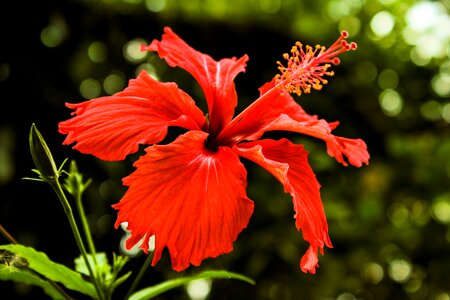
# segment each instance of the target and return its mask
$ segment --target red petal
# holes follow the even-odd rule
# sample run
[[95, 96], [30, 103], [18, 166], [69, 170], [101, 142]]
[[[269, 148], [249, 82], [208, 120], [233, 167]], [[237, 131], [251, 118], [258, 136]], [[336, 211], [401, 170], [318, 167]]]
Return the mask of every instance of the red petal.
[[370, 156], [367, 150], [367, 147], [364, 141], [360, 139], [350, 139], [342, 137], [332, 136], [335, 138], [327, 140], [328, 153], [331, 157], [335, 157], [337, 161], [338, 161], [344, 165], [346, 165], [345, 161], [342, 156], [343, 153], [347, 158], [350, 164], [354, 166], [361, 167], [364, 162], [367, 166]]
[[310, 247], [301, 260], [301, 268], [303, 272], [315, 273], [315, 268], [318, 267], [317, 260], [318, 247], [323, 254], [323, 246], [332, 247], [328, 234], [328, 227], [324, 211], [319, 192], [320, 186], [308, 162], [307, 157], [308, 154], [301, 145], [295, 145], [285, 138], [279, 141], [265, 140], [239, 144], [233, 148], [239, 155], [253, 161], [266, 169], [282, 183], [286, 192], [290, 193], [293, 199], [297, 229], [301, 229], [304, 239], [310, 243]]
[[305, 253], [301, 259], [300, 263], [300, 267], [304, 273], [308, 272], [312, 274], [315, 274], [316, 270], [314, 268], [319, 267], [318, 262], [318, 254], [317, 247], [314, 247], [310, 246], [306, 253]]
[[336, 127], [337, 123], [332, 123], [332, 126], [324, 120], [311, 121], [303, 122], [299, 122], [286, 115], [281, 115], [275, 120], [263, 129], [264, 131], [275, 130], [282, 130], [295, 132], [304, 134], [319, 138], [325, 141], [327, 145], [327, 152], [330, 156], [335, 158], [338, 162], [346, 166], [348, 165], [344, 157], [345, 156], [350, 164], [357, 167], [361, 167], [364, 162], [368, 166], [370, 156], [367, 150], [367, 147], [364, 141], [360, 139], [350, 139], [336, 136], [331, 133], [332, 127]]
[[73, 113], [74, 117], [59, 124], [59, 132], [67, 135], [64, 144], [77, 143], [73, 148], [85, 153], [92, 154], [104, 160], [121, 160], [128, 154], [136, 152], [140, 144], [153, 144], [162, 140], [167, 135], [167, 126], [179, 126], [191, 130], [200, 129], [205, 124], [205, 119], [200, 109], [196, 107], [193, 100], [173, 83], [161, 83], [153, 79], [143, 70], [136, 79], [130, 81], [129, 86], [123, 91], [112, 96], [102, 97], [76, 104], [66, 104], [68, 108], [76, 109]]
[[[277, 103], [280, 108], [280, 112], [288, 115], [292, 118], [298, 121], [310, 121], [317, 120], [317, 116], [307, 114], [303, 109], [292, 97], [289, 93], [283, 93], [278, 90], [275, 86], [276, 79], [275, 78], [270, 82], [265, 83], [259, 90], [261, 96], [268, 92], [267, 99], [265, 99], [266, 103], [258, 105], [266, 105], [269, 102]], [[268, 93], [271, 89], [275, 89], [275, 91], [271, 93]]]
[[346, 156], [350, 164], [359, 167], [364, 163], [367, 164], [370, 157], [368, 153], [366, 144], [360, 139], [349, 139], [332, 135], [330, 132], [338, 126], [338, 122], [327, 123], [325, 120], [318, 120], [317, 116], [308, 115], [295, 101], [290, 94], [278, 90], [274, 85], [274, 79], [272, 82], [266, 83], [260, 90], [262, 96], [230, 122], [218, 138], [219, 143], [232, 145], [242, 140], [255, 140], [261, 137], [264, 132], [274, 130], [280, 130], [296, 132], [316, 137], [324, 140], [327, 144], [327, 151], [330, 156], [335, 157], [337, 161], [344, 165], [348, 165], [343, 156]]
[[274, 121], [282, 114], [286, 114], [295, 120], [300, 121], [316, 121], [318, 116], [308, 115], [299, 104], [295, 102], [291, 95], [287, 93], [281, 93], [274, 85], [275, 79], [265, 84], [259, 89], [261, 96], [240, 114], [232, 120], [219, 137], [220, 141], [229, 142], [233, 144], [245, 139], [248, 140], [255, 140], [261, 137], [266, 130], [267, 125]]
[[237, 60], [235, 57], [231, 58], [223, 59], [218, 62], [209, 56], [193, 49], [168, 27], [166, 27], [161, 41], [155, 40], [148, 46], [141, 47], [142, 50], [153, 51], [157, 51], [160, 57], [165, 59], [168, 64], [173, 67], [177, 66], [182, 68], [194, 76], [200, 85], [204, 92], [209, 108], [210, 128], [209, 132], [216, 134], [232, 119], [237, 102], [237, 97], [233, 80], [238, 73], [245, 71], [246, 62], [249, 56], [245, 55]]
[[208, 134], [200, 131], [190, 131], [168, 145], [147, 147], [146, 154], [135, 163], [136, 171], [122, 181], [130, 187], [119, 203], [113, 206], [119, 210], [116, 227], [123, 222], [128, 222], [128, 228], [131, 232], [131, 236], [127, 242], [127, 246], [131, 247], [143, 238], [145, 239], [141, 247], [147, 252], [149, 236], [155, 235], [155, 251], [152, 264], [156, 265], [165, 247], [169, 250], [174, 270], [180, 271], [192, 264], [198, 267], [204, 258], [217, 256], [231, 251], [233, 242], [246, 226], [253, 211], [253, 202], [246, 197], [246, 172], [237, 155], [228, 148], [222, 147], [216, 152], [211, 154], [203, 145]]
[[328, 123], [324, 120], [320, 120], [315, 116], [308, 115], [299, 104], [297, 104], [290, 94], [279, 90], [274, 85], [274, 79], [261, 87], [260, 90], [261, 96], [228, 124], [218, 138], [219, 143], [232, 145], [244, 140], [255, 140], [261, 137], [264, 132], [272, 130], [283, 130], [296, 132], [316, 137], [324, 140], [327, 144], [327, 152], [331, 157], [335, 157], [337, 161], [344, 165], [348, 165], [343, 156], [346, 156], [350, 164], [359, 167], [364, 163], [369, 164], [369, 155], [366, 144], [360, 139], [349, 139], [332, 135], [331, 131], [337, 127], [339, 123], [337, 122]]

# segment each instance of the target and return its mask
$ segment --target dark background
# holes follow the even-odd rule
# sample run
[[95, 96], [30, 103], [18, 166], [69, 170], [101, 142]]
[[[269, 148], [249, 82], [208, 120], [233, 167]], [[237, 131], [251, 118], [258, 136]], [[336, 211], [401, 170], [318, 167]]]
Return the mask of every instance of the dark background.
[[[248, 228], [240, 234], [233, 252], [215, 259], [206, 259], [200, 268], [190, 268], [181, 274], [171, 271], [167, 252], [156, 267], [148, 270], [140, 288], [168, 279], [208, 269], [223, 269], [244, 274], [256, 280], [255, 287], [232, 279], [213, 282], [209, 299], [450, 299], [450, 188], [450, 130], [450, 62], [448, 1], [423, 1], [422, 6], [415, 1], [360, 1], [356, 0], [290, 1], [241, 0], [189, 1], [149, 0], [70, 1], [4, 2], [0, 10], [0, 222], [19, 242], [44, 252], [54, 261], [73, 267], [73, 260], [78, 254], [69, 226], [58, 200], [48, 185], [20, 179], [34, 174], [28, 143], [29, 126], [34, 123], [47, 141], [58, 164], [67, 158], [76, 160], [81, 172], [93, 181], [85, 197], [85, 203], [98, 249], [110, 255], [118, 250], [123, 231], [113, 229], [116, 214], [110, 206], [119, 201], [124, 191], [120, 179], [133, 171], [132, 163], [138, 155], [133, 155], [122, 162], [104, 162], [61, 145], [64, 137], [57, 133], [58, 122], [69, 118], [70, 111], [64, 106], [64, 102], [81, 102], [87, 98], [110, 94], [124, 88], [128, 80], [136, 77], [136, 69], [151, 67], [162, 81], [174, 81], [204, 107], [202, 94], [193, 79], [182, 70], [168, 68], [152, 54], [134, 60], [126, 57], [124, 45], [138, 38], [147, 43], [162, 36], [164, 26], [170, 26], [190, 45], [216, 59], [247, 54], [250, 58], [246, 72], [236, 78], [240, 111], [258, 97], [258, 88], [276, 74], [276, 63], [297, 39], [306, 44], [330, 45], [344, 28], [350, 32], [350, 41], [358, 42], [358, 51], [341, 55], [342, 64], [333, 68], [336, 74], [322, 91], [301, 96], [298, 100], [307, 112], [330, 121], [339, 120], [341, 124], [335, 134], [365, 140], [371, 155], [370, 165], [362, 168], [343, 167], [327, 156], [324, 142], [292, 134], [280, 134], [305, 145], [310, 154], [311, 164], [322, 186], [321, 192], [329, 224], [330, 236], [334, 246], [319, 257], [320, 267], [315, 275], [303, 274], [299, 268], [299, 260], [307, 246], [294, 226], [292, 202], [279, 183], [260, 167], [248, 163], [248, 196], [255, 201], [255, 211]], [[46, 299], [40, 289], [9, 282], [0, 282], [1, 299]], [[192, 299], [184, 289], [180, 288], [157, 299]], [[125, 268], [136, 272], [146, 257], [137, 254]], [[126, 282], [114, 295], [120, 300], [130, 283]], [[98, 86], [98, 92], [83, 90], [90, 83]], [[419, 12], [420, 19], [414, 19], [414, 12]]]

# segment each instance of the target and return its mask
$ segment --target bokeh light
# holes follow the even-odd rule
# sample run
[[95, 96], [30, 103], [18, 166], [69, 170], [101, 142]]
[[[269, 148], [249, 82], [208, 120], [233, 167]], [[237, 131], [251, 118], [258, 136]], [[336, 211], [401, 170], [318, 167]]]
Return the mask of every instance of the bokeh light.
[[4, 62], [5, 63], [0, 63], [0, 81], [5, 81], [9, 77], [11, 69], [9, 64]]
[[135, 73], [136, 77], [140, 72], [144, 70], [150, 74], [154, 79], [159, 80], [160, 78], [157, 71], [156, 67], [150, 63], [142, 63], [144, 64], [140, 64], [136, 69]]
[[429, 63], [432, 58], [442, 58], [448, 55], [448, 46], [450, 42], [450, 17], [446, 9], [440, 1], [419, 1], [408, 10], [405, 16], [407, 24], [403, 31], [403, 36], [406, 42], [415, 47], [411, 53], [411, 59], [418, 65], [425, 65]]
[[105, 78], [103, 83], [103, 87], [107, 94], [112, 95], [122, 90], [125, 86], [125, 82], [123, 74], [117, 71], [113, 71], [115, 72], [109, 75]]
[[393, 29], [395, 24], [395, 19], [394, 17], [390, 12], [386, 11], [382, 11], [378, 13], [372, 18], [370, 25], [372, 30], [378, 37], [383, 37], [389, 35]]
[[364, 84], [370, 84], [377, 78], [378, 72], [377, 68], [374, 64], [373, 62], [368, 61], [364, 61], [359, 63], [356, 67], [355, 74], [358, 81]]
[[450, 74], [446, 73], [439, 73], [439, 74], [433, 77], [431, 83], [433, 91], [439, 96], [443, 98], [450, 97]]
[[371, 263], [367, 265], [366, 265], [363, 271], [363, 278], [368, 282], [372, 284], [376, 284], [380, 282], [382, 280], [384, 276], [384, 272], [382, 266], [377, 263]]
[[356, 17], [352, 16], [348, 16], [340, 19], [339, 24], [339, 30], [342, 31], [347, 31], [349, 35], [349, 37], [357, 36], [360, 32], [361, 27], [361, 23], [359, 19]]
[[396, 259], [392, 261], [389, 264], [388, 272], [390, 277], [395, 281], [401, 283], [407, 282], [411, 276], [412, 274], [412, 267], [411, 263], [404, 259]]
[[79, 91], [80, 89], [80, 94], [86, 99], [91, 99], [99, 96], [101, 92], [101, 85], [98, 80], [90, 78], [83, 80], [80, 84]]
[[42, 29], [40, 36], [42, 43], [46, 46], [51, 48], [59, 46], [68, 36], [68, 28], [66, 22], [62, 16], [58, 14], [53, 14], [50, 19], [49, 25]]
[[335, 299], [338, 300], [357, 300], [357, 298], [351, 293], [346, 292], [341, 294]]
[[448, 103], [446, 103], [442, 108], [442, 118], [448, 123], [450, 123], [450, 102]]
[[91, 60], [96, 63], [100, 63], [106, 61], [107, 57], [107, 47], [103, 42], [99, 41], [94, 41], [96, 42], [91, 43], [88, 48], [88, 55]]
[[152, 12], [160, 12], [165, 9], [167, 0], [145, 0], [145, 5], [148, 10]]
[[384, 113], [389, 116], [394, 116], [398, 115], [401, 111], [403, 106], [403, 100], [400, 94], [396, 91], [391, 89], [387, 89], [380, 94], [379, 98], [379, 102]]
[[211, 290], [211, 287], [212, 283], [210, 279], [200, 279], [189, 282], [186, 286], [186, 291], [188, 295], [191, 300], [202, 300], [207, 299], [208, 296]]
[[0, 126], [0, 186], [5, 185], [12, 180], [15, 173], [15, 167], [13, 155], [15, 147], [15, 140], [16, 140], [14, 131], [10, 127], [4, 126]]
[[124, 56], [130, 63], [134, 63], [136, 64], [141, 62], [144, 60], [148, 53], [147, 51], [141, 51], [140, 48], [142, 44], [145, 44], [145, 41], [142, 39], [133, 39], [125, 44], [123, 48], [123, 52]]
[[378, 82], [381, 89], [385, 90], [388, 89], [396, 89], [399, 83], [399, 77], [396, 71], [391, 69], [384, 69], [380, 74], [378, 78]]
[[432, 100], [430, 100], [421, 105], [420, 110], [422, 115], [424, 119], [431, 121], [436, 121], [440, 119], [442, 115], [442, 105], [438, 101]]
[[450, 223], [450, 194], [444, 194], [434, 199], [432, 206], [432, 210], [433, 216], [436, 220], [442, 223], [446, 224]]
[[450, 295], [448, 293], [442, 292], [443, 293], [439, 293], [435, 298], [435, 300], [450, 300]]

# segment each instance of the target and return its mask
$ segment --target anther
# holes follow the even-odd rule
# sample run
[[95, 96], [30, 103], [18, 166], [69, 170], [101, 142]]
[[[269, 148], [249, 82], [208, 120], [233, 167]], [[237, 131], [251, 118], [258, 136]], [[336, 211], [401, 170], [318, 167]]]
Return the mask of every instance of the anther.
[[337, 56], [346, 51], [357, 49], [357, 44], [353, 42], [349, 43], [344, 39], [349, 36], [348, 31], [342, 31], [340, 37], [328, 48], [316, 44], [314, 48], [308, 45], [304, 46], [298, 41], [291, 49], [290, 54], [286, 53], [282, 56], [287, 61], [286, 66], [277, 60], [278, 68], [281, 74], [275, 76], [277, 86], [281, 89], [289, 93], [294, 93], [298, 95], [302, 93], [309, 93], [311, 89], [321, 90], [323, 86], [329, 82], [323, 76], [334, 76], [334, 71], [326, 71], [330, 68], [331, 64], [337, 65], [341, 62]]

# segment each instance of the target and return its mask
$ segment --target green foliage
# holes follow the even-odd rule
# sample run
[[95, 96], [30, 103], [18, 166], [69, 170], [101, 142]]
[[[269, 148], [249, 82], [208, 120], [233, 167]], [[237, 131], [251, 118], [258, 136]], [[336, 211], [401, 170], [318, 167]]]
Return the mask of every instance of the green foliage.
[[[84, 280], [80, 274], [70, 269], [63, 265], [51, 261], [45, 253], [39, 252], [30, 247], [16, 244], [12, 245], [1, 245], [0, 250], [6, 250], [25, 261], [26, 268], [19, 267], [14, 269], [18, 272], [26, 272], [25, 270], [29, 268], [31, 270], [50, 280], [63, 284], [66, 288], [80, 292], [93, 298], [96, 298], [95, 290], [92, 284]], [[20, 279], [29, 280], [30, 276], [23, 275], [19, 276], [15, 276], [14, 279]], [[7, 268], [3, 268], [1, 273], [10, 272]], [[50, 291], [47, 286], [41, 285], [46, 291]], [[35, 280], [31, 283], [36, 283], [39, 281]]]
[[67, 178], [65, 179], [64, 188], [76, 199], [82, 196], [82, 195], [90, 184], [92, 180], [90, 178], [86, 181], [84, 181], [83, 176], [78, 170], [78, 168], [76, 163], [73, 159], [70, 163], [68, 174]]
[[[31, 285], [37, 286], [43, 289], [45, 293], [53, 299], [65, 299], [65, 298], [60, 291], [47, 281], [41, 278], [37, 275], [32, 273], [28, 270], [15, 266], [15, 263], [10, 261], [11, 262], [6, 263], [4, 257], [0, 263], [0, 280], [5, 281], [13, 281]], [[15, 260], [18, 257], [14, 254], [12, 254]]]
[[206, 271], [199, 274], [187, 277], [182, 277], [170, 280], [165, 281], [157, 285], [148, 287], [134, 293], [130, 296], [129, 300], [144, 300], [151, 299], [171, 289], [188, 284], [188, 283], [196, 280], [205, 279], [235, 279], [239, 280], [244, 281], [251, 284], [256, 284], [253, 280], [245, 276], [238, 274], [226, 271], [220, 270], [215, 271]]
[[[91, 265], [95, 266], [95, 271], [98, 275], [100, 279], [101, 286], [101, 290], [105, 293], [107, 299], [110, 299], [115, 289], [121, 284], [129, 278], [132, 272], [131, 271], [119, 277], [118, 278], [119, 273], [125, 265], [128, 262], [129, 258], [125, 256], [117, 256], [115, 253], [113, 256], [113, 263], [112, 267], [108, 262], [108, 259], [105, 253], [97, 253], [94, 260], [93, 255], [88, 255], [88, 260]], [[84, 260], [81, 256], [75, 259], [75, 269], [82, 274], [89, 275], [89, 272]]]

